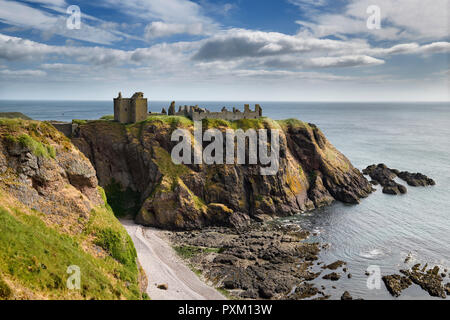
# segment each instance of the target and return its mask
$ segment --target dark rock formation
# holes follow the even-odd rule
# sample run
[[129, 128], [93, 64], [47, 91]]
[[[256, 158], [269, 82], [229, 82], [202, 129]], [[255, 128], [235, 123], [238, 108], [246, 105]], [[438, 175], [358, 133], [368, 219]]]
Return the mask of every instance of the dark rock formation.
[[[335, 262], [328, 265], [321, 267], [324, 269], [335, 270], [343, 266], [344, 265], [346, 265], [346, 262], [339, 260]], [[342, 270], [345, 272], [346, 272], [346, 270]]]
[[282, 226], [259, 224], [255, 224], [241, 232], [227, 228], [208, 228], [201, 231], [177, 232], [169, 233], [172, 244], [179, 247], [187, 246], [201, 248], [207, 248], [189, 259], [189, 263], [196, 269], [201, 271], [203, 276], [217, 286], [231, 291], [232, 295], [247, 299], [301, 299], [317, 295], [320, 291], [311, 284], [305, 282], [316, 278], [321, 274], [311, 271], [319, 251], [319, 244], [302, 242], [307, 234], [304, 230]]
[[412, 284], [412, 281], [407, 277], [402, 276], [395, 274], [394, 275], [384, 276], [382, 278], [383, 282], [385, 283], [386, 287], [391, 294], [396, 297], [400, 296], [401, 292]]
[[446, 298], [446, 295], [444, 287], [442, 283], [443, 279], [439, 273], [439, 267], [436, 266], [432, 269], [426, 270], [426, 266], [421, 270], [419, 270], [419, 266], [417, 265], [410, 270], [400, 270], [400, 272], [409, 278], [413, 282], [418, 285], [424, 290], [428, 292], [432, 296]]
[[419, 186], [432, 186], [436, 184], [434, 180], [420, 173], [419, 173], [400, 172], [398, 175], [400, 178], [408, 183], [408, 185], [416, 187]]
[[352, 300], [354, 299], [352, 297], [348, 291], [345, 291], [341, 297], [341, 300], [347, 301]]
[[435, 181], [420, 173], [399, 172], [401, 171], [394, 169], [389, 168], [384, 164], [379, 164], [377, 165], [372, 165], [363, 170], [363, 174], [368, 175], [372, 178], [371, 184], [375, 185], [379, 184], [383, 186], [383, 193], [388, 194], [394, 195], [398, 195], [407, 193], [407, 188], [393, 180], [398, 177], [407, 182], [411, 186], [424, 186], [435, 185]]
[[323, 275], [323, 279], [328, 280], [334, 281], [338, 281], [339, 280], [341, 276], [337, 273], [335, 272], [333, 272], [331, 273], [324, 276]]
[[403, 276], [395, 274], [396, 275], [385, 276], [382, 278], [387, 288], [392, 295], [398, 297], [404, 289], [408, 288], [413, 283], [419, 285], [423, 290], [427, 291], [430, 295], [435, 297], [446, 298], [446, 293], [449, 294], [449, 284], [443, 285], [443, 278], [438, 266], [427, 270], [428, 264], [427, 264], [420, 270], [421, 264], [416, 264], [409, 270], [400, 270]]
[[80, 126], [79, 137], [73, 139], [74, 144], [90, 159], [96, 169], [100, 185], [106, 187], [114, 182], [119, 183], [124, 191], [128, 188], [141, 195], [140, 201], [136, 205], [141, 208], [135, 221], [145, 225], [176, 229], [192, 229], [215, 225], [248, 224], [248, 218], [259, 221], [278, 216], [288, 216], [330, 204], [334, 200], [350, 203], [358, 203], [362, 197], [367, 197], [372, 191], [370, 184], [357, 169], [352, 166], [348, 159], [333, 147], [317, 127], [297, 121], [274, 122], [270, 120], [261, 119], [253, 121], [260, 127], [283, 129], [280, 133], [280, 168], [275, 176], [261, 176], [259, 165], [242, 166], [238, 165], [174, 165], [169, 154], [176, 143], [171, 142], [171, 134], [176, 127], [185, 126], [189, 131], [194, 128], [182, 123], [172, 123], [157, 120], [126, 126], [117, 123], [96, 121]]

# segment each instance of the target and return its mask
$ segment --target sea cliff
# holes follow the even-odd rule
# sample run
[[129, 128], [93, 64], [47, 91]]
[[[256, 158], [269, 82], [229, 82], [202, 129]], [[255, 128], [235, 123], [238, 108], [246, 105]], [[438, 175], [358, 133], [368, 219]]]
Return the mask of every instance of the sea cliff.
[[330, 143], [318, 127], [296, 120], [274, 121], [268, 118], [235, 121], [213, 120], [203, 120], [203, 129], [217, 128], [223, 131], [227, 129], [257, 129], [280, 130], [280, 149], [279, 170], [276, 175], [260, 176], [260, 165], [174, 165], [171, 158], [171, 151], [176, 143], [171, 141], [172, 132], [179, 127], [193, 132], [193, 123], [184, 117], [154, 116], [141, 123], [126, 125], [108, 121], [94, 121], [80, 124], [77, 134], [72, 141], [90, 160], [96, 170], [100, 185], [105, 188], [115, 212], [135, 215], [137, 222], [144, 225], [179, 230], [196, 229], [209, 226], [243, 226], [254, 220], [261, 221], [276, 217], [293, 215], [328, 205], [337, 200], [347, 203], [357, 203], [372, 192], [372, 187], [360, 171], [353, 167], [349, 160]]

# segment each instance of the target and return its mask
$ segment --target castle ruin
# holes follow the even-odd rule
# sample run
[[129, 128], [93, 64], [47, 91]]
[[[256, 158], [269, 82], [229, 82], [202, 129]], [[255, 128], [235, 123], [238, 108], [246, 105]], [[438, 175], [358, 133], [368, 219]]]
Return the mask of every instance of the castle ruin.
[[158, 115], [181, 116], [189, 118], [194, 121], [200, 121], [204, 119], [218, 119], [231, 121], [245, 119], [257, 119], [262, 117], [262, 109], [259, 104], [255, 104], [255, 111], [251, 110], [249, 105], [245, 103], [243, 112], [235, 108], [230, 111], [225, 107], [219, 112], [212, 112], [206, 109], [195, 106], [180, 106], [177, 112], [175, 102], [172, 102], [167, 112], [165, 108], [163, 108], [161, 113], [148, 113], [148, 101], [142, 92], [138, 92], [133, 95], [132, 98], [122, 98], [120, 91], [118, 97], [114, 99], [114, 120], [123, 124], [140, 122], [146, 120], [149, 115]]
[[131, 98], [122, 98], [120, 91], [118, 97], [114, 99], [114, 120], [123, 123], [134, 123], [144, 121], [148, 116], [148, 102], [143, 93], [139, 92], [135, 93]]
[[195, 106], [187, 106], [181, 107], [180, 105], [178, 112], [175, 111], [175, 102], [172, 102], [169, 108], [168, 115], [177, 116], [184, 116], [189, 118], [194, 121], [200, 121], [204, 119], [219, 119], [231, 121], [245, 119], [257, 119], [262, 117], [262, 109], [259, 104], [255, 104], [255, 111], [250, 110], [250, 106], [247, 104], [244, 105], [244, 111], [242, 112], [234, 107], [231, 112], [225, 107], [219, 112], [212, 112], [206, 109]]

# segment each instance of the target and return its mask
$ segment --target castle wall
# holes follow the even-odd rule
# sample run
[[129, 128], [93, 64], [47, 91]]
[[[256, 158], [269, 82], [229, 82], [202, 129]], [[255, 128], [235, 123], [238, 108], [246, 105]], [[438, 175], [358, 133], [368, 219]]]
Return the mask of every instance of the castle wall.
[[[201, 109], [196, 106], [187, 107], [187, 106], [180, 108], [180, 111], [174, 113], [172, 115], [189, 117], [194, 121], [200, 121], [204, 119], [220, 119], [230, 121], [234, 121], [244, 119], [257, 119], [262, 117], [262, 108], [258, 105], [255, 106], [255, 111], [250, 110], [250, 106], [245, 104], [244, 109], [244, 113], [234, 108], [233, 107], [233, 111], [229, 111], [225, 108], [220, 112], [211, 112], [205, 109]], [[174, 108], [174, 102], [169, 109], [169, 115], [173, 112]]]
[[244, 119], [256, 119], [260, 118], [259, 113], [257, 112], [239, 112], [224, 111], [220, 112], [202, 112], [200, 113], [194, 112], [190, 114], [191, 119], [195, 121], [199, 121], [205, 119], [220, 119], [230, 121], [234, 121]]
[[50, 121], [51, 124], [59, 131], [69, 138], [75, 136], [76, 131], [79, 126], [75, 123], [62, 122], [54, 121]]
[[122, 123], [129, 123], [131, 122], [131, 118], [130, 113], [132, 108], [131, 105], [131, 99], [127, 98], [117, 98], [115, 99], [114, 100], [114, 120], [119, 122]]
[[139, 98], [140, 99], [133, 99], [132, 101], [131, 116], [130, 122], [134, 123], [143, 121], [147, 119], [148, 115], [148, 103], [147, 99], [143, 99]]
[[138, 122], [143, 121], [148, 117], [148, 103], [147, 99], [141, 98], [118, 98], [114, 99], [114, 120], [124, 124], [129, 123], [134, 123]]

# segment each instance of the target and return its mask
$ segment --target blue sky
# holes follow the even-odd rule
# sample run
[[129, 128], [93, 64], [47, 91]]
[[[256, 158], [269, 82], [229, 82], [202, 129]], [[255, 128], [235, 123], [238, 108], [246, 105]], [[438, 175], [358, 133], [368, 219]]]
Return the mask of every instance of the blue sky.
[[[110, 99], [121, 90], [126, 96], [141, 90], [152, 100], [167, 100], [344, 101], [450, 101], [449, 86], [449, 0], [209, 0], [102, 0], [94, 1], [34, 0], [22, 1], [0, 0], [0, 99]], [[81, 11], [80, 29], [67, 29], [67, 7], [77, 5]], [[371, 4], [380, 8], [381, 29], [369, 29], [366, 24], [372, 13], [366, 11]]]

